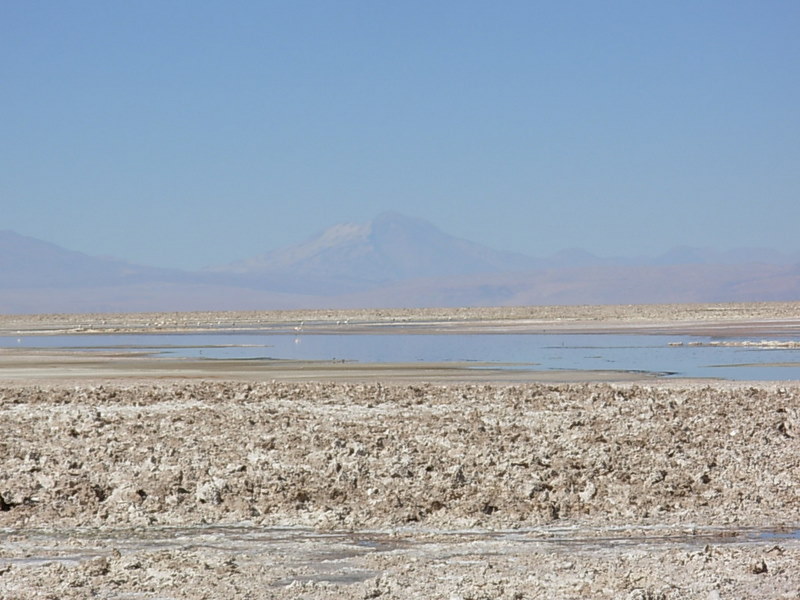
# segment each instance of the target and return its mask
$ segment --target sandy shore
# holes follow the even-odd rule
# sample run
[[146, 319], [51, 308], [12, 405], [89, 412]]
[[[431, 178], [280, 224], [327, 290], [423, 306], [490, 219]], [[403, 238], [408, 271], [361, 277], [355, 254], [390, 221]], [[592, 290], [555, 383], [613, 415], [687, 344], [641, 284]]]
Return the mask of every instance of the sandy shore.
[[[457, 367], [443, 376], [440, 367], [394, 380], [401, 366], [329, 379], [319, 365], [275, 365], [304, 377], [259, 377], [228, 364], [213, 372], [177, 370], [151, 358], [51, 356], [5, 352], [0, 359], [0, 422], [3, 456], [0, 483], [0, 597], [5, 598], [686, 598], [800, 598], [800, 385], [794, 383], [624, 382], [539, 383], [471, 380]], [[588, 327], [589, 315], [610, 314], [594, 326], [684, 327], [688, 326], [794, 328], [797, 304], [692, 308], [668, 322], [666, 308], [623, 309], [581, 307], [548, 313], [548, 328], [567, 318], [569, 327]], [[3, 327], [42, 334], [61, 328], [137, 327], [151, 317], [138, 315], [125, 325], [123, 317], [49, 316], [6, 319]], [[408, 313], [404, 326], [476, 326], [459, 311], [435, 316]], [[478, 327], [532, 327], [543, 313], [504, 319], [493, 312]], [[248, 322], [246, 327], [308, 327], [312, 318], [294, 315]], [[311, 326], [334, 327], [357, 320], [351, 312]], [[362, 326], [395, 326], [398, 313], [367, 321]], [[174, 321], [198, 323], [198, 318], [178, 315]]]
[[267, 382], [308, 382], [312, 381], [410, 383], [466, 383], [572, 382], [605, 381], [634, 382], [655, 380], [656, 376], [648, 373], [621, 371], [537, 370], [533, 367], [508, 369], [497, 363], [454, 362], [432, 363], [359, 363], [340, 361], [325, 361], [221, 359], [207, 360], [151, 358], [145, 357], [132, 358], [118, 355], [99, 355], [95, 353], [29, 352], [25, 353], [5, 352], [0, 348], [0, 381], [13, 382], [39, 381], [82, 384], [86, 380], [112, 382], [178, 379]]
[[412, 332], [439, 333], [451, 331], [461, 333], [484, 332], [564, 332], [586, 333], [614, 331], [656, 333], [665, 330], [676, 333], [735, 335], [745, 332], [797, 332], [800, 327], [800, 302], [780, 303], [683, 304], [613, 306], [579, 306], [483, 307], [456, 309], [395, 309], [161, 313], [101, 314], [0, 315], [0, 336], [74, 333], [174, 333], [204, 331], [238, 331], [293, 332], [300, 328], [313, 332], [360, 333], [405, 333]]

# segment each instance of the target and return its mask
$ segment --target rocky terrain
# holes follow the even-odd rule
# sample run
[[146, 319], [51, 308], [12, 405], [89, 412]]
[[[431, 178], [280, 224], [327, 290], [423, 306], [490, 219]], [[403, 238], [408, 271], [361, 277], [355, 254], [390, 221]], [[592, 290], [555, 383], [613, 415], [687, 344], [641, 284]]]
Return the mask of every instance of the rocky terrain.
[[[3, 467], [0, 471], [0, 598], [390, 597], [499, 598], [577, 597], [640, 598], [792, 597], [800, 596], [800, 495], [800, 386], [783, 384], [525, 385], [518, 386], [165, 382], [11, 386], [0, 389]], [[286, 540], [264, 539], [287, 527]]]

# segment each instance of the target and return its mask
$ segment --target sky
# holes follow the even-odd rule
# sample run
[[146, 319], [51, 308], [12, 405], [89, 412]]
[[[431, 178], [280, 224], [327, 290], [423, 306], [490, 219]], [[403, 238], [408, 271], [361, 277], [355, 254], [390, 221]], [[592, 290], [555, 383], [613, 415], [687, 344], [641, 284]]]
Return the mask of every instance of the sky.
[[500, 249], [542, 256], [577, 246], [602, 256], [656, 256], [679, 244], [724, 249], [753, 245], [800, 252], [800, 6], [796, 0], [552, 1], [309, 0], [215, 1], [2, 0], [0, 10], [0, 227], [94, 255], [113, 256], [142, 264], [193, 269], [234, 261], [300, 242], [334, 223], [366, 221], [387, 210], [429, 220], [446, 232]]

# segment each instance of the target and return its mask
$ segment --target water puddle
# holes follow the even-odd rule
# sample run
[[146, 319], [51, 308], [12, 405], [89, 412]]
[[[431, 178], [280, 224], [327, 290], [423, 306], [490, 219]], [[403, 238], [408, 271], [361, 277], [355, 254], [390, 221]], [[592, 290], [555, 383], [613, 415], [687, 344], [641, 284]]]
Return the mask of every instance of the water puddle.
[[[733, 544], [774, 546], [778, 544], [800, 544], [800, 528], [612, 528], [540, 529], [493, 531], [450, 531], [446, 530], [325, 532], [296, 528], [263, 528], [244, 526], [209, 526], [202, 527], [101, 530], [83, 529], [50, 531], [24, 530], [5, 530], [0, 532], [0, 566], [11, 565], [30, 567], [53, 563], [73, 565], [98, 557], [117, 555], [124, 557], [143, 552], [174, 551], [227, 556], [249, 561], [279, 563], [288, 568], [302, 568], [305, 580], [351, 583], [374, 577], [378, 572], [365, 566], [359, 559], [378, 554], [401, 554], [417, 560], [468, 560], [491, 554], [518, 554], [534, 552], [607, 552], [674, 548], [701, 549], [709, 545]], [[276, 585], [287, 585], [299, 579], [295, 576], [277, 581]]]

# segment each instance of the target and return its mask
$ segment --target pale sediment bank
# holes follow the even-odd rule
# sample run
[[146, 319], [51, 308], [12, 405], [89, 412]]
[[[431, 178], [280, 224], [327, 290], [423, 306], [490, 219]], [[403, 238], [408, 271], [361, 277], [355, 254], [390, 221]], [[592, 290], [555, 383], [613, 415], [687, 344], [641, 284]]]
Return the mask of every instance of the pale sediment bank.
[[800, 302], [758, 303], [629, 305], [496, 307], [401, 309], [263, 311], [162, 313], [4, 315], [0, 315], [0, 335], [30, 335], [74, 333], [173, 333], [207, 331], [237, 331], [248, 330], [293, 332], [299, 326], [310, 332], [365, 333], [456, 332], [460, 333], [489, 332], [595, 332], [618, 331], [652, 333], [663, 332], [725, 335], [800, 330]]
[[274, 382], [305, 382], [464, 383], [519, 383], [542, 382], [550, 383], [605, 382], [642, 382], [656, 380], [657, 374], [619, 370], [557, 370], [537, 369], [536, 365], [468, 362], [365, 363], [340, 360], [326, 361], [271, 359], [214, 359], [166, 358], [120, 353], [113, 354], [94, 351], [37, 350], [25, 351], [0, 349], [0, 384], [35, 381], [52, 383], [143, 382], [154, 380], [176, 380]]

